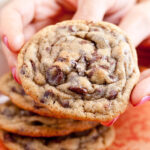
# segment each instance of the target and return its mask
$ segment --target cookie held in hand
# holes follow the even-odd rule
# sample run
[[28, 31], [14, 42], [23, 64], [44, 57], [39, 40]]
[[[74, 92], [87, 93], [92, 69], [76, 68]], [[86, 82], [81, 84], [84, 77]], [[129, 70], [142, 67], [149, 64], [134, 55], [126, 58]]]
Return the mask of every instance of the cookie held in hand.
[[28, 94], [36, 101], [46, 107], [57, 116], [62, 115], [63, 117], [76, 119], [97, 121], [102, 122], [109, 121], [123, 113], [127, 107], [130, 95], [133, 88], [137, 82], [139, 77], [139, 71], [138, 69], [136, 52], [130, 41], [124, 32], [113, 24], [103, 22], [95, 23], [84, 21], [79, 21], [67, 21], [59, 23], [55, 25], [46, 27], [39, 32], [28, 42], [27, 42], [18, 55], [18, 70], [22, 85], [26, 92]]

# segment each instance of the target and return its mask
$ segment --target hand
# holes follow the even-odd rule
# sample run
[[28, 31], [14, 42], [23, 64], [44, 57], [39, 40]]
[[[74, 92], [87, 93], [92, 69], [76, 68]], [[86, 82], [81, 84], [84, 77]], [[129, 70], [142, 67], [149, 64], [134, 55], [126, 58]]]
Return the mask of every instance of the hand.
[[[16, 79], [18, 79], [15, 68], [17, 64], [16, 60], [17, 54], [20, 49], [27, 40], [36, 32], [40, 29], [47, 25], [53, 24], [59, 21], [67, 19], [82, 19], [87, 20], [98, 21], [102, 20], [111, 22], [119, 25], [122, 29], [126, 31], [129, 36], [136, 47], [141, 42], [150, 35], [150, 29], [149, 31], [150, 21], [150, 15], [149, 11], [150, 7], [150, 0], [144, 0], [140, 3], [136, 4], [136, 0], [91, 0], [46, 0], [12, 0], [7, 6], [2, 9], [0, 20], [0, 34], [2, 38], [2, 47], [7, 59], [9, 64]], [[140, 81], [133, 91], [131, 98], [131, 103], [135, 105], [139, 104], [142, 97], [148, 95], [148, 88], [150, 89], [148, 84], [150, 79], [146, 77], [146, 82], [144, 82], [144, 88], [142, 84], [143, 80]], [[144, 90], [140, 96], [138, 94], [140, 90]]]

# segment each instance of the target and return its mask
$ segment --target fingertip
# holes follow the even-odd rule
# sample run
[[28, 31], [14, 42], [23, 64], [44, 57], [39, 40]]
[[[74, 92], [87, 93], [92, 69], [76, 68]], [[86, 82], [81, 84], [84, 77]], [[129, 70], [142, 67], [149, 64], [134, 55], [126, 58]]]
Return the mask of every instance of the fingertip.
[[9, 46], [11, 51], [16, 53], [19, 52], [24, 43], [24, 35], [22, 34], [18, 34], [17, 36], [9, 38], [8, 39]]
[[133, 90], [132, 92], [130, 101], [133, 106], [138, 106], [144, 103], [145, 103], [145, 102], [150, 100], [150, 83], [149, 85], [150, 81], [150, 77], [147, 78], [142, 80], [136, 85], [136, 86]]
[[11, 38], [8, 38], [8, 36], [4, 34], [3, 33], [1, 40], [2, 38], [2, 41], [8, 49], [9, 50], [14, 53], [17, 53], [21, 48], [24, 43], [24, 36], [21, 34]]
[[19, 78], [16, 67], [12, 67], [11, 70], [13, 77], [16, 81], [17, 83], [21, 84], [20, 78]]

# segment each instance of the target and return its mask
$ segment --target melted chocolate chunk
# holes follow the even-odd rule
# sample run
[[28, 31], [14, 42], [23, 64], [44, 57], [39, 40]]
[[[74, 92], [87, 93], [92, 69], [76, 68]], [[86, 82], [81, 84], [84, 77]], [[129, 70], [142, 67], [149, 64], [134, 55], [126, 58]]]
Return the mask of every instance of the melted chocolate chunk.
[[102, 59], [102, 56], [99, 56], [97, 53], [97, 51], [93, 51], [95, 52], [91, 55], [94, 56], [92, 58], [89, 62], [90, 65], [95, 62], [99, 60], [100, 59]]
[[39, 101], [44, 104], [45, 103], [47, 103], [47, 99], [43, 98]]
[[15, 88], [17, 87], [12, 87], [11, 89], [12, 91], [21, 95], [24, 96], [26, 95], [25, 91], [21, 88], [19, 90]]
[[105, 65], [99, 65], [99, 67], [104, 69], [107, 70], [109, 69], [109, 67]]
[[78, 59], [78, 63], [76, 63], [75, 67], [77, 71], [80, 76], [84, 76], [84, 75], [86, 68], [86, 64], [87, 66], [86, 61], [86, 60], [85, 56], [81, 56], [79, 60]]
[[4, 141], [9, 142], [15, 142], [16, 141], [14, 137], [12, 137], [14, 136], [9, 133], [5, 133], [4, 136]]
[[65, 62], [67, 61], [67, 58], [59, 57], [58, 57], [56, 61]]
[[45, 107], [38, 105], [40, 104], [34, 103], [33, 107], [36, 109], [43, 109]]
[[86, 131], [72, 133], [70, 136], [71, 137], [75, 137], [75, 138], [84, 136], [88, 136], [91, 131], [92, 130], [84, 130]]
[[38, 121], [33, 121], [32, 120], [31, 125], [40, 126], [44, 125], [42, 122]]
[[49, 91], [46, 91], [44, 94], [44, 98], [48, 98], [50, 95], [50, 97], [54, 97], [55, 96], [53, 92]]
[[86, 94], [87, 93], [87, 89], [86, 88], [76, 87], [69, 87], [69, 90], [78, 94]]
[[30, 60], [34, 73], [36, 71], [36, 67], [35, 63], [31, 60]]
[[16, 115], [16, 112], [15, 111], [11, 109], [6, 108], [0, 113], [8, 117], [12, 117]]
[[42, 99], [39, 101], [42, 103], [46, 103], [49, 97], [53, 98], [54, 97], [55, 97], [54, 93], [51, 91], [45, 91], [45, 92]]
[[104, 89], [96, 89], [93, 94], [95, 98], [99, 98], [103, 97], [105, 93]]
[[24, 144], [24, 150], [37, 150], [33, 148], [32, 148], [30, 143], [26, 144]]
[[66, 76], [58, 66], [53, 66], [49, 68], [46, 72], [46, 76], [47, 82], [51, 85], [56, 86], [61, 84], [65, 82], [65, 80]]
[[110, 90], [108, 97], [106, 97], [110, 100], [112, 100], [116, 98], [118, 93], [117, 91], [113, 90], [111, 92]]
[[50, 51], [52, 49], [50, 47], [46, 47], [46, 51]]
[[56, 100], [60, 103], [59, 104], [65, 108], [70, 108], [69, 101], [65, 100], [62, 100], [58, 99]]
[[21, 68], [20, 73], [24, 75], [25, 75], [25, 69], [23, 68]]

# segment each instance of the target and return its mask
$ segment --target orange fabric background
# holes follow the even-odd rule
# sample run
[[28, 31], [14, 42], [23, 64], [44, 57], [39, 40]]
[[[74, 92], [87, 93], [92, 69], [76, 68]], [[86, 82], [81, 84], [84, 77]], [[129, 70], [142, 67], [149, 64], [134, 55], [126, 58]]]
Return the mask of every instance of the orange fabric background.
[[148, 102], [144, 104], [135, 108], [134, 109], [131, 105], [128, 109], [118, 120], [115, 124], [116, 134], [116, 139], [112, 146], [107, 150], [150, 150], [150, 102]]

